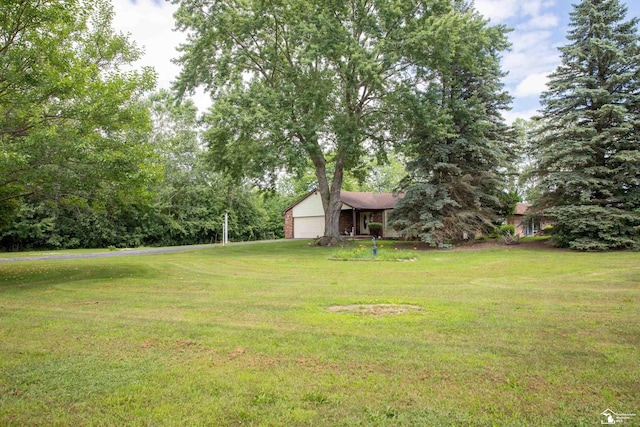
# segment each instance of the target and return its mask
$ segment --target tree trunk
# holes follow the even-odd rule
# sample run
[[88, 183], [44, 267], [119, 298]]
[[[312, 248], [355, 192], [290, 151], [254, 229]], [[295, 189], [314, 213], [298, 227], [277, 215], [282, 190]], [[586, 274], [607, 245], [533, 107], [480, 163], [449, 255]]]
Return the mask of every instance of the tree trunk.
[[331, 189], [328, 200], [325, 204], [325, 197], [321, 194], [323, 202], [325, 221], [325, 231], [324, 235], [317, 244], [324, 246], [331, 246], [342, 243], [343, 237], [340, 233], [339, 226], [339, 221], [342, 204], [340, 200], [340, 190], [335, 191]]
[[322, 155], [313, 157], [313, 161], [318, 182], [318, 190], [320, 194], [324, 210], [325, 226], [324, 236], [317, 241], [318, 245], [325, 246], [332, 246], [342, 243], [344, 237], [340, 234], [339, 225], [339, 221], [342, 204], [340, 198], [340, 194], [343, 181], [344, 157], [343, 151], [339, 149], [336, 162], [334, 175], [330, 185], [327, 175], [326, 168], [326, 161]]

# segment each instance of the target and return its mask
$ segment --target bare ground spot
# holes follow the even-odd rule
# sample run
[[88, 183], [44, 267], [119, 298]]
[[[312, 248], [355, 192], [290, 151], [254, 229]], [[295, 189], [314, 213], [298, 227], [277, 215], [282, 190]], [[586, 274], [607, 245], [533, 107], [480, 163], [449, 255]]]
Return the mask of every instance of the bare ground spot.
[[81, 302], [73, 303], [70, 305], [75, 306], [91, 305], [108, 304], [108, 302], [104, 301], [90, 301], [88, 302]]
[[371, 315], [394, 314], [400, 314], [412, 311], [420, 311], [421, 307], [412, 305], [400, 304], [355, 304], [353, 305], [332, 306], [327, 309], [331, 312], [347, 312]]

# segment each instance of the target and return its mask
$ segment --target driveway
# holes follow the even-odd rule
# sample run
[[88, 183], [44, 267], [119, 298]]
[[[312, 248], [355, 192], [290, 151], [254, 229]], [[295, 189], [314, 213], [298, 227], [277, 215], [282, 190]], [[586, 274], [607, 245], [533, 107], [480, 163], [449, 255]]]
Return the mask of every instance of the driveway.
[[[207, 244], [183, 246], [179, 246], [137, 249], [121, 249], [114, 251], [97, 252], [80, 254], [68, 254], [18, 257], [2, 258], [0, 254], [0, 263], [14, 262], [51, 260], [68, 259], [97, 258], [102, 258], [126, 256], [169, 253], [190, 251], [218, 247], [224, 247], [221, 243], [219, 244]], [[252, 244], [281, 242], [286, 240], [281, 239], [277, 240], [267, 240], [227, 243], [227, 246], [234, 246]]]

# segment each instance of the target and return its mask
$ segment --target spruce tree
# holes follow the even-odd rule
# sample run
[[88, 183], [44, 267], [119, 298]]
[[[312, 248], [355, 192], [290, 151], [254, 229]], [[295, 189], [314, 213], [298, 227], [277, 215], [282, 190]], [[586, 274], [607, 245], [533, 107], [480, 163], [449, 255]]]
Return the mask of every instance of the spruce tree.
[[640, 248], [640, 39], [637, 32], [638, 18], [626, 20], [626, 7], [617, 0], [584, 0], [574, 6], [567, 38], [571, 43], [561, 48], [561, 64], [550, 77], [549, 90], [542, 95], [542, 121], [533, 143], [533, 152], [537, 154], [537, 160], [541, 197], [536, 204], [536, 208], [555, 219], [555, 240], [557, 245], [582, 250], [604, 250], [618, 248]]
[[417, 75], [425, 80], [416, 86], [425, 88], [406, 98], [402, 126], [406, 126], [407, 135], [400, 148], [409, 160], [407, 166], [409, 174], [403, 183], [406, 194], [393, 211], [391, 224], [405, 235], [416, 236], [435, 246], [466, 237], [471, 239], [479, 231], [493, 228], [500, 215], [502, 190], [505, 186], [504, 176], [500, 172], [509, 157], [507, 142], [507, 129], [499, 112], [507, 107], [511, 99], [503, 88], [499, 54], [508, 47], [505, 28], [501, 26], [489, 27], [485, 20], [463, 3], [456, 12], [449, 16], [450, 22], [446, 32], [437, 33], [435, 38], [448, 48], [434, 58]]

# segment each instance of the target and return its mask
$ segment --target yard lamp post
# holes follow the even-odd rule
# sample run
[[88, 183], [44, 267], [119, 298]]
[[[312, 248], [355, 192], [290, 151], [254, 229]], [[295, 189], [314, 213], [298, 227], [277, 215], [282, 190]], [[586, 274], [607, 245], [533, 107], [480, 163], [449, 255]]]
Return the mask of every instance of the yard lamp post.
[[224, 218], [223, 233], [223, 246], [227, 246], [226, 245], [228, 242], [228, 212], [225, 212]]

